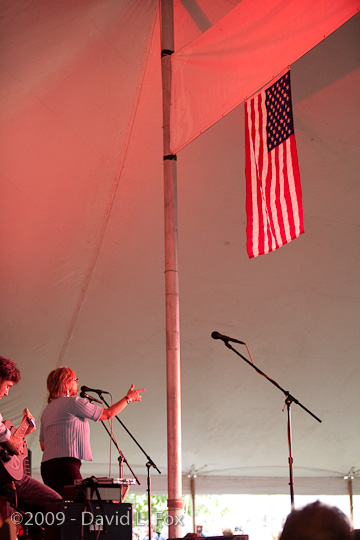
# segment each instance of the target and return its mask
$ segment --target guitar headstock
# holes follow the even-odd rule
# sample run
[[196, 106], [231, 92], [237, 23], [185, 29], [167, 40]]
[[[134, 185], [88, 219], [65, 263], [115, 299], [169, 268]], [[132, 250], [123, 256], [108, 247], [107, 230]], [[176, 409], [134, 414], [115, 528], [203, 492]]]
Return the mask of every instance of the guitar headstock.
[[29, 409], [27, 408], [25, 408], [22, 412], [23, 416], [23, 420], [27, 420], [28, 424], [33, 425], [31, 426], [35, 427], [35, 421]]

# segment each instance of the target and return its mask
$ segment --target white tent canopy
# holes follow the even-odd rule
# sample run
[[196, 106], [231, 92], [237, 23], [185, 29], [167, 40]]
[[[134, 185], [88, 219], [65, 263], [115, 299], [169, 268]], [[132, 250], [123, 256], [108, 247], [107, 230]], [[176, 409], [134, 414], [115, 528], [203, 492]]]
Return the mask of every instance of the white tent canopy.
[[[21, 368], [22, 380], [1, 403], [1, 413], [17, 425], [26, 406], [38, 420], [46, 403], [46, 375], [60, 364], [74, 368], [82, 385], [107, 389], [117, 401], [132, 383], [148, 389], [141, 404], [131, 404], [120, 417], [163, 473], [152, 472], [152, 490], [165, 492], [167, 475], [162, 134], [159, 16], [157, 1], [129, 0], [14, 0], [0, 6], [1, 130], [0, 152], [1, 200], [0, 248], [1, 354], [13, 358]], [[178, 153], [178, 188], [184, 493], [189, 491], [187, 476], [192, 467], [201, 470], [196, 481], [198, 492], [288, 493], [288, 453], [284, 396], [211, 335], [213, 329], [247, 342], [255, 364], [323, 420], [321, 425], [294, 404], [292, 410], [295, 493], [347, 493], [346, 472], [360, 469], [359, 371], [359, 150], [360, 18], [357, 14], [291, 66], [294, 118], [303, 193], [305, 235], [274, 253], [249, 261], [245, 244], [244, 106], [240, 105]], [[188, 44], [230, 12], [239, 2], [227, 0], [175, 1], [175, 49]], [[117, 474], [117, 455], [101, 425], [91, 425], [93, 463], [83, 464], [83, 474], [100, 476]], [[113, 427], [124, 455], [142, 480], [146, 476], [146, 458], [116, 421]], [[38, 477], [41, 458], [37, 432], [29, 437], [34, 475]], [[360, 492], [356, 477], [353, 492]], [[145, 492], [145, 479], [137, 490]]]

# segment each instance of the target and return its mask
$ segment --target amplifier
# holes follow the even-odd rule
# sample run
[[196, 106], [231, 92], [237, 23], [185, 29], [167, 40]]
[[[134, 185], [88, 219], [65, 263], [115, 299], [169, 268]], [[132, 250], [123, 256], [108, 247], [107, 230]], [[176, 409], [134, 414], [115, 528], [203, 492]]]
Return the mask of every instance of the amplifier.
[[96, 539], [107, 540], [132, 540], [132, 505], [130, 504], [103, 502], [98, 503], [89, 501], [85, 502], [68, 502], [61, 501], [55, 502], [48, 506], [46, 510], [46, 517], [48, 525], [45, 528], [44, 540], [92, 540]]

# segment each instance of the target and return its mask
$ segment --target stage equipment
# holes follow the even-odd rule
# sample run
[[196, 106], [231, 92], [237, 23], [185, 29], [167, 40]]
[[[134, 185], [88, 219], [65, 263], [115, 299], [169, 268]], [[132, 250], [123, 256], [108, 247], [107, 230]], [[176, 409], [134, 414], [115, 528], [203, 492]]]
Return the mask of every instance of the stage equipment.
[[[214, 339], [221, 339], [226, 347], [230, 349], [239, 356], [256, 371], [256, 372], [264, 377], [286, 395], [285, 404], [287, 411], [287, 430], [289, 453], [289, 471], [290, 481], [289, 483], [290, 489], [291, 507], [292, 511], [295, 507], [294, 502], [294, 492], [293, 469], [292, 444], [291, 415], [291, 405], [293, 402], [300, 406], [304, 410], [316, 420], [321, 423], [322, 421], [293, 396], [291, 395], [289, 391], [285, 391], [277, 382], [269, 377], [262, 371], [251, 361], [249, 360], [236, 350], [229, 342], [230, 340], [240, 344], [244, 342], [223, 336], [217, 332], [213, 332], [211, 336]], [[249, 349], [246, 343], [244, 343], [247, 348], [250, 358], [251, 356]]]
[[[118, 415], [113, 418], [115, 418], [125, 430], [135, 443], [141, 451], [147, 460], [146, 464], [147, 470], [147, 482], [148, 518], [148, 523], [151, 523], [151, 478], [150, 469], [153, 468], [160, 474], [162, 473], [157, 466], [151, 458], [125, 425], [120, 419]], [[138, 485], [140, 485], [140, 482], [131, 468], [118, 446], [116, 441], [104, 422], [102, 423], [119, 452], [119, 477], [123, 479], [123, 468], [125, 462], [133, 475]], [[99, 394], [101, 401], [108, 407], [110, 407], [103, 395]], [[151, 531], [151, 527], [149, 527], [149, 540], [151, 540], [152, 535]]]
[[95, 500], [124, 502], [126, 496], [131, 485], [136, 483], [135, 479], [112, 478], [102, 477], [91, 477], [84, 479], [79, 479], [74, 481], [74, 485], [65, 486], [64, 489], [63, 499], [66, 501], [83, 501], [87, 500], [91, 501]]
[[82, 503], [80, 502], [69, 502], [61, 501], [52, 504], [47, 507], [44, 517], [49, 525], [45, 526], [45, 533], [44, 540], [124, 540], [132, 540], [132, 505], [119, 503], [87, 501]]

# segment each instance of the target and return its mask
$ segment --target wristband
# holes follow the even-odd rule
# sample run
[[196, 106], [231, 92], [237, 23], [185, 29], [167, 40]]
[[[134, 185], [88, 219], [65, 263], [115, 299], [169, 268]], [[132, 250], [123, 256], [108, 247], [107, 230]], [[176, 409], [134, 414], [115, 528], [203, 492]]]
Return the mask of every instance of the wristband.
[[130, 404], [132, 401], [132, 399], [127, 396], [125, 398], [127, 402], [127, 404]]

